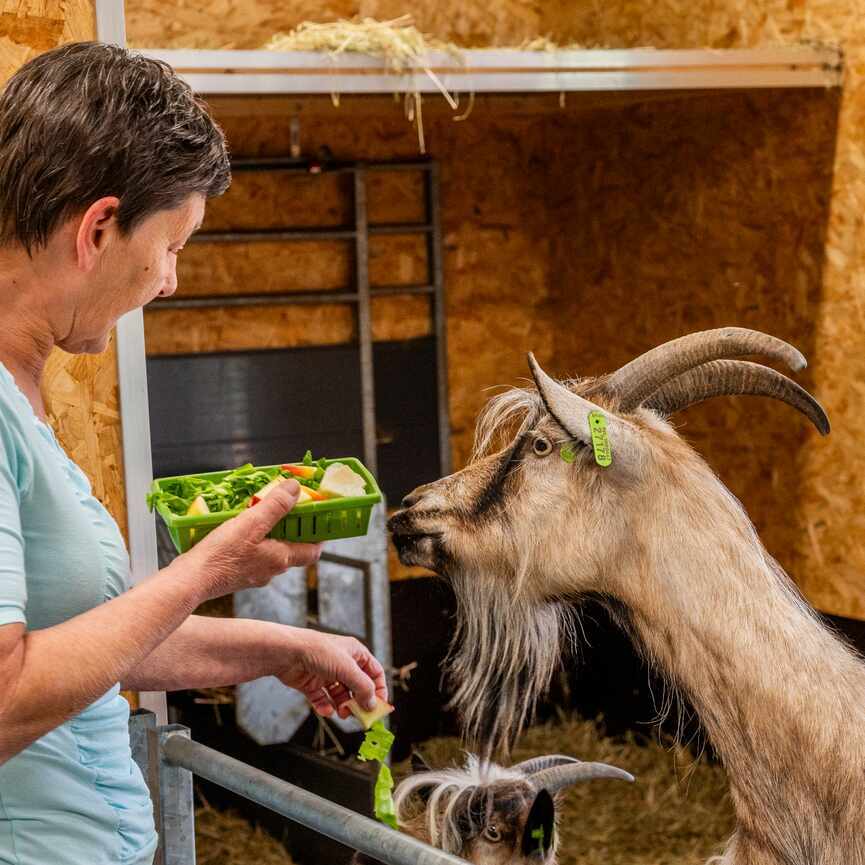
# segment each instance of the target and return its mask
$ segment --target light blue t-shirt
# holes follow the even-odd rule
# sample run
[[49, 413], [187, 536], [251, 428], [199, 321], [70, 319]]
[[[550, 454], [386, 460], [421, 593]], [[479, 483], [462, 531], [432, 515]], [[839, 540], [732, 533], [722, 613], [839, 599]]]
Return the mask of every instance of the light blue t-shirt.
[[[22, 621], [30, 631], [54, 626], [86, 611], [125, 591], [130, 564], [122, 537], [111, 516], [93, 496], [86, 476], [65, 454], [48, 426], [38, 419], [7, 369], [0, 363], [0, 626]], [[119, 683], [77, 716], [47, 734], [0, 767], [0, 864], [16, 865], [151, 865], [157, 841], [148, 790], [131, 756], [128, 735], [128, 704], [119, 694]]]

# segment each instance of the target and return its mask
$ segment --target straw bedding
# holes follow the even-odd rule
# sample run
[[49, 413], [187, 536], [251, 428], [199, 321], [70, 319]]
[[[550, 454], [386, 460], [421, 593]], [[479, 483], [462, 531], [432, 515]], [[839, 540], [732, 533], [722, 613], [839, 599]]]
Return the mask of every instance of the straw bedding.
[[[530, 728], [514, 750], [513, 761], [545, 753], [567, 753], [585, 760], [603, 761], [628, 769], [638, 778], [635, 785], [602, 782], [571, 788], [560, 814], [560, 865], [700, 865], [719, 850], [733, 829], [733, 816], [723, 769], [670, 743], [632, 735], [616, 740], [601, 735], [595, 722], [564, 717], [558, 722]], [[204, 808], [197, 815], [197, 848], [200, 865], [289, 865], [293, 861], [276, 841], [236, 815]], [[460, 741], [452, 737], [430, 740], [419, 749], [432, 766], [443, 766], [461, 760]], [[397, 772], [409, 771], [406, 763], [398, 765]], [[308, 863], [312, 865], [343, 865], [339, 863]]]

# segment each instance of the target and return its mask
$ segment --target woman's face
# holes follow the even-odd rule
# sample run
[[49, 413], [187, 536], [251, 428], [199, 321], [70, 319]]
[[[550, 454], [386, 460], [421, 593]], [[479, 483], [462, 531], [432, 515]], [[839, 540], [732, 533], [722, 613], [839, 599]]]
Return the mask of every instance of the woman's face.
[[173, 294], [177, 286], [176, 265], [178, 254], [191, 235], [201, 225], [205, 207], [205, 197], [195, 194], [177, 208], [159, 211], [148, 217], [125, 236], [116, 231], [98, 264], [77, 294], [69, 333], [56, 344], [69, 353], [99, 353], [107, 347], [110, 332], [123, 314], [145, 305], [156, 298]]

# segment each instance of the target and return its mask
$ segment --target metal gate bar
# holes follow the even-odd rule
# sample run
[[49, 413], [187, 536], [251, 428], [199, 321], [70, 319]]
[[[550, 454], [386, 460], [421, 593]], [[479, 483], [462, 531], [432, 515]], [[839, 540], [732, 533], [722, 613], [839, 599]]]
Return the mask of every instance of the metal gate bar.
[[158, 772], [149, 771], [146, 775], [158, 820], [160, 848], [157, 860], [165, 865], [195, 865], [194, 822], [192, 775], [197, 775], [345, 845], [375, 858], [388, 865], [468, 865], [464, 860], [439, 850], [355, 812], [190, 739], [188, 729], [179, 725], [155, 726], [152, 712], [137, 712], [130, 719], [131, 743], [139, 753], [133, 755], [139, 765], [157, 764]]

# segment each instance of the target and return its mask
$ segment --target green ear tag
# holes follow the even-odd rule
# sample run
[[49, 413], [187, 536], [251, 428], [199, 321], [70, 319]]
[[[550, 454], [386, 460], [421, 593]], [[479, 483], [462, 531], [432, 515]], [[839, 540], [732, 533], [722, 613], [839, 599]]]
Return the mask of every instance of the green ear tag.
[[531, 831], [531, 838], [537, 841], [537, 852], [543, 855], [544, 853], [544, 828], [542, 825]]
[[561, 447], [560, 453], [561, 459], [567, 463], [573, 463], [576, 459], [576, 453], [571, 444], [566, 444]]
[[603, 467], [608, 467], [612, 462], [612, 452], [607, 431], [606, 417], [600, 412], [596, 411], [591, 411], [588, 417], [595, 460], [597, 464]]

